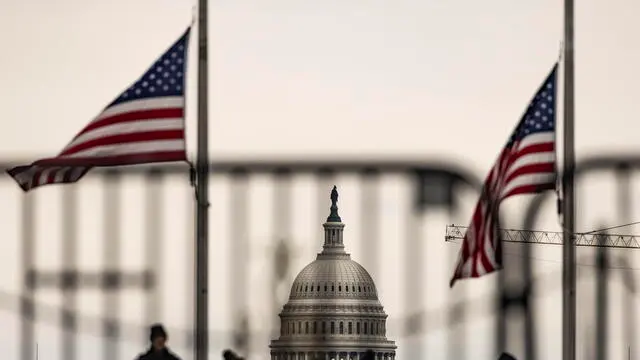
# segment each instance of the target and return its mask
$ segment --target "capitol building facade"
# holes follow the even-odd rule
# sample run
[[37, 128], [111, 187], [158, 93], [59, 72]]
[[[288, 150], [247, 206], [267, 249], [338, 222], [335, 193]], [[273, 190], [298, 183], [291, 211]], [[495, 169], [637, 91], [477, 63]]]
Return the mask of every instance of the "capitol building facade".
[[395, 360], [395, 342], [386, 339], [386, 322], [387, 316], [378, 298], [375, 283], [365, 268], [351, 259], [350, 254], [345, 251], [343, 240], [343, 230], [345, 225], [338, 214], [337, 200], [338, 194], [335, 186], [331, 194], [331, 212], [324, 225], [324, 245], [321, 253], [299, 273], [293, 283], [288, 301], [284, 306], [280, 314], [281, 325], [279, 338], [271, 341], [271, 360], [360, 360], [367, 350], [373, 350], [375, 360]]

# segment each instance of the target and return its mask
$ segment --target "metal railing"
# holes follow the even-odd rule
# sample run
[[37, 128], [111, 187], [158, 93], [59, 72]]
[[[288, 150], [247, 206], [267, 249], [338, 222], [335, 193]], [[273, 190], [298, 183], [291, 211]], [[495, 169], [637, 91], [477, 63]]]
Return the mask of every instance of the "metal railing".
[[[227, 236], [216, 236], [216, 241], [223, 239], [229, 259], [225, 293], [234, 330], [230, 333], [212, 332], [211, 336], [244, 354], [268, 353], [266, 340], [277, 331], [277, 314], [292, 280], [294, 256], [292, 248], [293, 224], [300, 203], [310, 200], [294, 197], [295, 184], [301, 178], [314, 185], [312, 234], [320, 236], [319, 219], [326, 215], [328, 190], [333, 183], [346, 178], [359, 193], [359, 244], [363, 244], [360, 259], [371, 273], [378, 274], [389, 269], [387, 261], [380, 261], [389, 242], [381, 237], [380, 228], [385, 216], [381, 193], [387, 178], [392, 177], [405, 185], [408, 192], [403, 237], [392, 241], [403, 245], [402, 262], [392, 265], [403, 269], [402, 315], [390, 314], [391, 336], [398, 340], [443, 330], [457, 334], [447, 347], [447, 359], [476, 358], [465, 350], [466, 340], [475, 336], [464, 329], [480, 314], [470, 309], [484, 303], [496, 309], [494, 355], [509, 349], [520, 359], [539, 359], [537, 352], [539, 321], [548, 315], [531, 305], [536, 292], [560, 290], [560, 273], [545, 274], [542, 278], [533, 276], [532, 244], [510, 244], [510, 250], [518, 250], [517, 261], [505, 259], [504, 267], [510, 270], [498, 273], [495, 294], [488, 297], [448, 298], [445, 309], [428, 309], [421, 305], [428, 302], [420, 289], [435, 281], [426, 275], [427, 266], [423, 258], [426, 240], [422, 226], [426, 210], [441, 209], [448, 214], [448, 224], [460, 211], [460, 192], [479, 194], [481, 179], [463, 166], [448, 163], [400, 160], [351, 160], [273, 161], [257, 159], [221, 161], [211, 164], [212, 178], [226, 183], [211, 196], [225, 198], [224, 204], [214, 203], [229, 217]], [[167, 256], [163, 212], [172, 207], [166, 195], [170, 188], [178, 187], [183, 200], [188, 203], [193, 195], [188, 186], [188, 169], [184, 166], [164, 166], [150, 168], [95, 169], [84, 183], [102, 182], [102, 218], [102, 260], [105, 271], [85, 270], [78, 267], [80, 238], [78, 219], [80, 212], [78, 203], [83, 184], [59, 187], [60, 208], [48, 210], [61, 213], [61, 239], [60, 248], [62, 269], [52, 271], [39, 268], [36, 259], [38, 244], [36, 231], [41, 224], [37, 207], [49, 205], [39, 202], [40, 190], [18, 197], [21, 208], [19, 239], [22, 285], [20, 294], [0, 293], [0, 307], [18, 298], [21, 315], [21, 359], [34, 359], [35, 323], [47, 322], [65, 329], [60, 348], [60, 359], [77, 360], [77, 334], [91, 332], [105, 340], [100, 359], [119, 358], [118, 340], [145, 339], [145, 326], [159, 318], [166, 302], [160, 260]], [[261, 334], [253, 327], [254, 316], [247, 309], [246, 299], [257, 296], [251, 289], [249, 268], [239, 265], [252, 246], [247, 232], [252, 225], [250, 183], [259, 178], [271, 192], [271, 210], [259, 215], [271, 224], [272, 266], [262, 280], [266, 289], [281, 289], [260, 293], [271, 312], [270, 329]], [[630, 173], [640, 166], [640, 155], [591, 158], [578, 164], [577, 183], [588, 174], [613, 171], [618, 181], [619, 223], [627, 222], [632, 210], [629, 195], [631, 191]], [[586, 352], [595, 351], [599, 359], [607, 359], [607, 276], [614, 271], [613, 259], [630, 268], [628, 257], [607, 255], [609, 250], [602, 248], [595, 254], [597, 274], [595, 319], [598, 339]], [[118, 214], [133, 201], [143, 202], [140, 240], [142, 244], [141, 269], [127, 272], [119, 266], [121, 254], [129, 246], [121, 241], [123, 219]], [[122, 319], [119, 315], [122, 309], [117, 292], [127, 289], [141, 289], [145, 294], [143, 320], [139, 323]], [[103, 294], [103, 316], [93, 317], [77, 313], [77, 298], [79, 291], [95, 288]], [[553, 196], [548, 193], [531, 198], [522, 226], [523, 230], [535, 228], [541, 209]], [[621, 307], [634, 315], [635, 278], [629, 271], [622, 271], [627, 292]], [[58, 308], [38, 303], [38, 291], [50, 288], [59, 289], [64, 305]], [[192, 335], [188, 329], [170, 331], [173, 342], [186, 349], [192, 347]], [[428, 359], [432, 356], [428, 345], [420, 344], [404, 354], [412, 358]], [[131, 178], [144, 183], [136, 199], [121, 194]], [[631, 345], [635, 343], [635, 323], [629, 315], [623, 332]], [[188, 225], [184, 230], [185, 248], [191, 247], [192, 230]], [[5, 176], [4, 191], [17, 186]], [[191, 300], [188, 290], [192, 280], [186, 277], [184, 289]], [[444, 242], [444, 235], [428, 241]], [[181, 214], [188, 220], [192, 213]]]

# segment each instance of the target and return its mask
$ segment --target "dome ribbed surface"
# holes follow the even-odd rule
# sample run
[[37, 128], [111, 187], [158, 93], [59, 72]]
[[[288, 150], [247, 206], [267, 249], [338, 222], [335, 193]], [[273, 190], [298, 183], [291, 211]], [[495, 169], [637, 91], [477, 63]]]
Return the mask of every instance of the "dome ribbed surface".
[[356, 262], [349, 259], [318, 259], [307, 265], [298, 275], [294, 281], [291, 289], [290, 300], [300, 299], [319, 298], [323, 299], [342, 298], [377, 300], [377, 292], [374, 281], [366, 269]]

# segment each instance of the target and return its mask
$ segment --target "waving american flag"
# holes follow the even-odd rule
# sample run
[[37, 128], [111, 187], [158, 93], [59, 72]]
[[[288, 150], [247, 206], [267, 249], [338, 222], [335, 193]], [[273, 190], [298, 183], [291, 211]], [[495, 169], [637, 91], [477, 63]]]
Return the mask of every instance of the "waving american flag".
[[73, 183], [82, 178], [92, 167], [128, 165], [161, 162], [186, 161], [185, 128], [184, 122], [186, 58], [190, 27], [135, 83], [123, 92], [73, 138], [71, 142], [56, 156], [38, 160], [29, 165], [15, 167], [6, 171], [16, 181], [25, 192], [40, 186], [50, 184]]
[[557, 63], [531, 101], [526, 111], [484, 182], [482, 194], [477, 204], [469, 227], [464, 237], [455, 271], [450, 283], [451, 287], [459, 279], [479, 277], [497, 270], [501, 267], [501, 245], [498, 238], [498, 226], [499, 206], [502, 200], [514, 195], [535, 193], [556, 188], [556, 165], [555, 142], [556, 116], [555, 112]]

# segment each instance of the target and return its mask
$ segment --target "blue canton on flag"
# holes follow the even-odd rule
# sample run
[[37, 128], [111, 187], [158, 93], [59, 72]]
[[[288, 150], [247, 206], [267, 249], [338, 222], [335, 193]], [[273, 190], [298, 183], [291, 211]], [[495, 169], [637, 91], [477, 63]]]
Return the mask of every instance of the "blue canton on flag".
[[507, 147], [511, 146], [514, 142], [519, 141], [530, 134], [541, 132], [555, 131], [555, 113], [556, 101], [555, 97], [556, 91], [556, 77], [557, 65], [551, 72], [532, 100], [520, 123], [513, 134], [508, 143]]
[[123, 102], [140, 99], [161, 97], [166, 96], [184, 96], [184, 82], [186, 55], [186, 49], [189, 37], [189, 30], [184, 35], [169, 48], [150, 68], [145, 74], [108, 106], [116, 105]]

